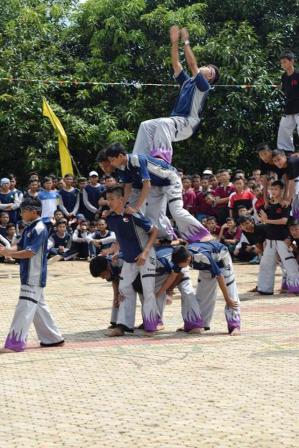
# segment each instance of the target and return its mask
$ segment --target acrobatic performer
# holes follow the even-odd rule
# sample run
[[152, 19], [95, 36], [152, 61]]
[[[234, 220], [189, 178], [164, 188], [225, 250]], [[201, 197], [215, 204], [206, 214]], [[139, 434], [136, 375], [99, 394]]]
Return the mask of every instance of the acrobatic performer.
[[27, 198], [22, 202], [21, 207], [22, 217], [26, 226], [17, 248], [13, 248], [7, 249], [0, 245], [0, 254], [20, 260], [20, 270], [21, 286], [19, 299], [9, 333], [6, 339], [5, 346], [0, 353], [19, 352], [24, 351], [30, 326], [33, 322], [42, 347], [51, 347], [61, 345], [65, 342], [55, 323], [45, 302], [44, 295], [44, 287], [46, 286], [47, 268], [47, 253], [48, 231], [40, 216], [41, 212], [41, 200], [33, 198]]
[[[210, 64], [199, 68], [195, 57], [190, 46], [189, 38], [189, 34], [186, 28], [179, 29], [176, 25], [170, 28], [171, 52], [171, 56], [174, 73], [174, 77], [181, 87], [180, 92], [173, 110], [172, 111], [170, 117], [148, 120], [141, 123], [137, 135], [133, 151], [133, 154], [143, 154], [149, 156], [158, 157], [163, 159], [167, 162], [171, 164], [173, 151], [172, 142], [181, 141], [187, 139], [195, 133], [199, 126], [201, 117], [209, 90], [211, 85], [215, 84], [219, 78], [219, 72], [217, 66]], [[180, 36], [184, 46], [184, 51], [187, 63], [192, 74], [192, 78], [184, 71], [179, 59], [179, 42]]]
[[227, 247], [218, 241], [209, 241], [189, 244], [188, 247], [180, 246], [173, 250], [172, 262], [180, 268], [185, 268], [191, 264], [193, 268], [199, 271], [198, 284], [196, 293], [204, 328], [210, 327], [210, 322], [213, 314], [217, 296], [217, 283], [218, 283], [226, 303], [225, 310], [225, 315], [229, 334], [235, 336], [240, 334], [240, 310], [239, 305], [240, 303], [236, 284], [234, 276], [232, 261]]

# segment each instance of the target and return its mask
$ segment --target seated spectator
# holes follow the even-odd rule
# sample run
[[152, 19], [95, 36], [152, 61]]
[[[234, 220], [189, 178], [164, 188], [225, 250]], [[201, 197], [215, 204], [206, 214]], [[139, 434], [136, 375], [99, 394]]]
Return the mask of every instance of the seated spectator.
[[77, 258], [82, 259], [88, 259], [89, 255], [89, 244], [90, 240], [89, 235], [87, 224], [87, 222], [82, 220], [79, 224], [77, 228], [74, 232], [72, 236], [72, 248], [71, 246], [72, 253], [75, 253]]
[[205, 226], [209, 231], [214, 238], [218, 239], [219, 237], [220, 230], [220, 226], [218, 225], [215, 217], [211, 216], [206, 218], [206, 222]]
[[[0, 234], [0, 245], [7, 247], [5, 248], [10, 248], [11, 245], [10, 244], [8, 240]], [[1, 252], [0, 255], [0, 263], [3, 263], [7, 261], [10, 261], [9, 257], [5, 257], [1, 255]]]
[[237, 218], [236, 220], [238, 224], [239, 222], [239, 218], [242, 216], [248, 216], [246, 215], [250, 214], [245, 206], [240, 204], [240, 205], [237, 206]]
[[246, 207], [248, 213], [251, 213], [253, 205], [252, 204], [255, 197], [253, 193], [245, 188], [245, 183], [243, 178], [239, 177], [240, 178], [236, 178], [234, 182], [235, 192], [231, 193], [228, 204], [230, 217], [237, 219], [238, 217], [238, 206], [241, 205]]
[[67, 230], [67, 222], [65, 219], [57, 222], [55, 230], [49, 238], [48, 245], [49, 257], [57, 255], [62, 255], [69, 251], [72, 242], [71, 238], [71, 234]]
[[104, 219], [99, 219], [97, 223], [97, 230], [93, 233], [90, 234], [91, 242], [95, 247], [96, 249], [95, 253], [92, 254], [95, 255], [99, 255], [102, 251], [103, 250], [109, 249], [112, 245], [112, 244], [116, 242], [116, 238], [115, 233], [109, 230], [108, 231], [106, 220]]
[[190, 214], [194, 215], [196, 207], [195, 208], [196, 200], [196, 194], [193, 189], [192, 186], [192, 182], [190, 177], [185, 175], [182, 179], [183, 191], [183, 205], [185, 209], [189, 211]]
[[241, 230], [237, 225], [234, 219], [232, 218], [227, 218], [226, 223], [221, 226], [221, 229], [219, 235], [219, 239], [223, 244], [227, 246], [231, 254], [233, 254], [236, 246], [239, 241], [241, 237]]
[[290, 235], [290, 240], [292, 244], [291, 246], [290, 246], [298, 263], [299, 263], [299, 220], [291, 218], [288, 224], [289, 231]]
[[16, 234], [16, 225], [12, 223], [8, 223], [6, 227], [6, 237], [5, 237], [9, 242], [11, 246], [15, 238]]
[[0, 235], [1, 235], [5, 238], [6, 238], [7, 232], [7, 225], [9, 222], [9, 216], [8, 212], [3, 211], [1, 212], [0, 213]]

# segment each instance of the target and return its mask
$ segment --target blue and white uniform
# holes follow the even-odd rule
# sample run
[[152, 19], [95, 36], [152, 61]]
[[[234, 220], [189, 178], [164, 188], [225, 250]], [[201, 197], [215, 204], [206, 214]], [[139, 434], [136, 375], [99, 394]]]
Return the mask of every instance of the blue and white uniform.
[[98, 203], [98, 202], [102, 195], [103, 191], [105, 191], [105, 187], [99, 183], [95, 186], [90, 184], [86, 186], [83, 190], [83, 202], [86, 209], [85, 214], [84, 212], [85, 217], [89, 220], [93, 220], [100, 207]]
[[136, 262], [136, 258], [144, 249], [148, 240], [148, 235], [152, 229], [152, 224], [150, 220], [141, 214], [128, 215], [112, 213], [107, 219], [107, 223], [110, 230], [114, 232], [122, 253], [122, 257], [124, 261], [121, 273], [119, 287], [120, 294], [125, 298], [120, 303], [118, 312], [117, 325], [128, 331], [133, 331], [135, 322], [136, 302], [136, 293], [132, 285], [139, 272], [141, 278], [144, 300], [142, 311], [144, 327], [145, 330], [151, 332], [156, 330], [157, 326], [161, 321], [156, 301], [155, 292], [155, 282], [156, 258], [154, 249], [152, 248], [143, 266], [137, 266]]
[[174, 167], [163, 160], [143, 155], [132, 154], [127, 156], [127, 163], [120, 171], [120, 176], [123, 182], [127, 184], [134, 184], [133, 194], [129, 199], [130, 204], [134, 207], [140, 193], [138, 185], [141, 190], [143, 181], [148, 180], [151, 182], [151, 188], [145, 206], [142, 210], [152, 221], [158, 228], [159, 232], [159, 237], [170, 239], [171, 233], [170, 224], [166, 215], [167, 203], [170, 211], [173, 218], [176, 223], [181, 236], [189, 242], [198, 241], [209, 235], [208, 230], [194, 217], [183, 207], [182, 190], [182, 186], [181, 181]]
[[161, 158], [171, 164], [173, 151], [172, 142], [181, 141], [190, 137], [197, 130], [210, 88], [208, 81], [199, 73], [194, 77], [191, 78], [186, 72], [182, 70], [175, 79], [181, 86], [180, 92], [173, 110], [169, 118], [159, 118], [145, 121], [140, 124], [133, 151], [133, 154], [143, 154]]
[[9, 333], [5, 343], [5, 347], [15, 351], [24, 351], [28, 334], [31, 323], [33, 322], [39, 339], [43, 344], [54, 344], [63, 340], [62, 336], [57, 327], [45, 302], [44, 295], [44, 287], [46, 286], [47, 270], [47, 254], [48, 232], [45, 225], [40, 218], [26, 227], [18, 244], [19, 250], [28, 250], [35, 254], [30, 258], [20, 260], [20, 272], [21, 286], [19, 299]]
[[[239, 298], [233, 268], [232, 261], [227, 247], [217, 241], [210, 241], [201, 243], [192, 243], [187, 246], [188, 250], [192, 253], [192, 267], [199, 271], [198, 283], [197, 288], [196, 295], [204, 325], [204, 327], [209, 327], [215, 306], [217, 295], [217, 281], [216, 277], [223, 275], [230, 297], [239, 303]], [[229, 333], [230, 333], [236, 328], [240, 328], [240, 308], [235, 309], [225, 306], [225, 315]]]
[[[183, 277], [177, 286], [181, 294], [181, 298], [182, 302], [181, 307], [182, 316], [184, 323], [184, 331], [188, 332], [195, 328], [204, 328], [199, 306], [192, 283], [189, 272], [189, 268], [179, 269], [172, 263], [172, 259], [173, 247], [162, 247], [160, 248], [156, 248], [157, 264], [156, 269], [157, 273], [156, 282], [156, 291], [160, 288], [172, 272], [182, 272]], [[166, 292], [163, 297], [162, 297], [157, 300], [162, 300], [163, 311], [166, 300]]]
[[38, 198], [42, 203], [42, 211], [41, 216], [42, 220], [46, 223], [50, 223], [50, 222], [53, 217], [58, 205], [60, 196], [58, 191], [53, 191], [55, 190], [48, 191], [43, 189], [38, 192]]

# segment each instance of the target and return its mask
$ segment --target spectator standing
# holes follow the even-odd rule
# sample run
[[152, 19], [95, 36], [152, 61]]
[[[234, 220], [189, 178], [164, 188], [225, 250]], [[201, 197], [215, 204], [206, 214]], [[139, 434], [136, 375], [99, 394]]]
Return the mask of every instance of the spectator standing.
[[89, 184], [87, 184], [83, 190], [83, 200], [85, 207], [85, 217], [90, 221], [95, 219], [95, 215], [99, 212], [99, 206], [98, 202], [104, 189], [103, 185], [98, 182], [99, 178], [97, 171], [91, 171], [89, 174]]

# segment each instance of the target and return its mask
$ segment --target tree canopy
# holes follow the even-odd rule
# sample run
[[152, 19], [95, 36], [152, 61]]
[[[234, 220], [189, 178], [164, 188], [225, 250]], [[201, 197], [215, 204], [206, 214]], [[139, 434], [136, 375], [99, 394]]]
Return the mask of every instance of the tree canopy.
[[[174, 144], [174, 163], [191, 172], [198, 172], [207, 166], [249, 169], [255, 163], [254, 148], [261, 140], [275, 145], [282, 100], [281, 91], [269, 86], [280, 82], [279, 53], [286, 48], [296, 50], [299, 45], [296, 0], [241, 0], [237, 3], [231, 0], [221, 1], [221, 8], [216, 0], [203, 0], [198, 2], [190, 0], [89, 0], [81, 4], [75, 0], [7, 0], [0, 12], [0, 173], [14, 172], [23, 179], [26, 172], [35, 169], [45, 173], [53, 170], [59, 175], [59, 164], [56, 138], [50, 124], [41, 114], [42, 96], [46, 97], [63, 124], [69, 139], [69, 147], [82, 173], [93, 167], [96, 152], [111, 141], [122, 141], [130, 150], [141, 120], [168, 115], [178, 93], [178, 87], [133, 86], [131, 82], [173, 84], [168, 31], [172, 24], [188, 27], [190, 34], [190, 40], [199, 64], [214, 63], [221, 69], [221, 84], [235, 85], [254, 84], [255, 88], [217, 87], [212, 92], [198, 133], [189, 140]], [[75, 84], [73, 80], [88, 81], [123, 82], [129, 85], [116, 86]], [[11, 81], [2, 78], [21, 79], [26, 81]], [[184, 65], [183, 51], [181, 57]]]

